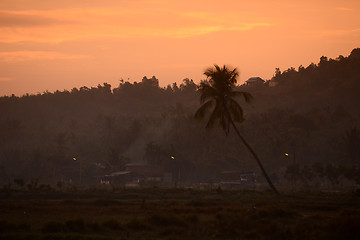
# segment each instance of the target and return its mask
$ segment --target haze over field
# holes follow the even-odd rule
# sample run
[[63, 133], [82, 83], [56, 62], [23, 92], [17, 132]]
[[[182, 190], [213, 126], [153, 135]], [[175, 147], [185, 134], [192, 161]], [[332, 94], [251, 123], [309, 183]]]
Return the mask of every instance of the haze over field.
[[143, 76], [157, 76], [162, 87], [175, 82], [179, 83], [185, 78], [191, 78], [197, 83], [204, 78], [202, 74], [203, 70], [214, 63], [231, 65], [240, 69], [240, 83], [253, 76], [259, 76], [265, 79], [271, 79], [277, 66], [282, 70], [301, 65], [307, 66], [312, 62], [317, 63], [320, 55], [335, 58], [341, 54], [348, 55], [352, 50], [360, 45], [360, 2], [356, 0], [334, 1], [256, 1], [248, 2], [227, 0], [222, 2], [210, 0], [190, 1], [151, 0], [121, 1], [101, 1], [89, 0], [79, 1], [1, 0], [0, 5], [0, 96], [7, 95], [43, 92], [47, 90], [52, 91], [84, 86], [95, 86], [99, 83], [108, 82], [114, 87], [119, 86], [119, 80], [140, 81]]

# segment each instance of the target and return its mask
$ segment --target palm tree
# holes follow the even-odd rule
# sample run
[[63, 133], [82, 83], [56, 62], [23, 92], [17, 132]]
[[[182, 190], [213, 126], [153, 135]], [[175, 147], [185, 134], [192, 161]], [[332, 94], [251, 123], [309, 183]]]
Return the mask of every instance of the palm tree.
[[239, 137], [255, 159], [272, 190], [277, 194], [279, 194], [265, 170], [260, 160], [255, 152], [240, 133], [235, 124], [235, 122], [241, 122], [244, 120], [243, 111], [240, 105], [234, 98], [237, 97], [244, 97], [245, 102], [250, 102], [253, 97], [250, 93], [237, 91], [233, 90], [233, 88], [237, 82], [237, 78], [239, 74], [236, 68], [232, 69], [224, 65], [222, 68], [217, 65], [216, 65], [205, 70], [204, 75], [206, 75], [207, 79], [201, 82], [198, 89], [201, 94], [200, 100], [202, 105], [195, 113], [195, 119], [203, 120], [207, 114], [211, 111], [210, 116], [206, 125], [207, 130], [213, 127], [213, 126], [217, 121], [222, 128], [227, 136], [231, 125]]

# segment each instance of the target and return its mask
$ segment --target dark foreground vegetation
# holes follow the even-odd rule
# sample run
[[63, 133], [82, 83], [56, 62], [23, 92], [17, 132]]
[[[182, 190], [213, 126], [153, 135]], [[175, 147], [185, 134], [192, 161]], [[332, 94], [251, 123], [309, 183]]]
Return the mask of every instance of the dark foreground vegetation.
[[119, 239], [277, 239], [339, 239], [356, 240], [360, 238], [360, 195], [352, 192], [334, 192], [330, 193], [316, 192], [309, 192], [285, 193], [280, 197], [269, 191], [228, 191], [220, 190], [162, 189], [119, 189], [115, 191], [107, 191], [57, 192], [43, 194], [17, 191], [9, 195], [1, 193], [0, 208], [0, 239], [80, 239], [102, 240]]

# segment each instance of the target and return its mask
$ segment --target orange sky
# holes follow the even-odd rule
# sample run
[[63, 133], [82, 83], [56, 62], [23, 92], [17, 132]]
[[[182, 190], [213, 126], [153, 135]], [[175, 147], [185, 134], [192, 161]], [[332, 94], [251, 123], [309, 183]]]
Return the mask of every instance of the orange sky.
[[38, 0], [0, 0], [0, 95], [20, 94], [69, 89], [73, 87], [92, 86], [105, 82], [109, 83], [114, 87], [118, 86], [120, 79], [140, 82], [143, 76], [156, 76], [160, 81], [161, 86], [176, 82], [180, 83], [185, 77], [192, 78], [196, 82], [203, 78], [202, 71], [212, 64], [227, 64], [239, 68], [241, 83], [251, 76], [259, 76], [270, 80], [276, 67], [285, 70], [290, 67], [306, 66], [313, 62], [317, 63], [322, 55], [334, 58], [341, 54], [347, 56], [353, 48], [360, 47], [360, 0], [327, 0], [311, 1], [265, 0], [257, 1], [221, 0], [184, 0], [180, 1], [162, 0], [54, 0], [50, 1]]

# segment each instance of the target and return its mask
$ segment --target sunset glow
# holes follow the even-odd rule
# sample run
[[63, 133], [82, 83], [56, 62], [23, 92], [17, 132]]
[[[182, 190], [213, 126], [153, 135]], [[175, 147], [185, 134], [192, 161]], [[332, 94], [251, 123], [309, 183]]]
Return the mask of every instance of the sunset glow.
[[92, 86], [106, 82], [117, 88], [120, 79], [139, 82], [143, 76], [157, 76], [162, 87], [175, 82], [179, 83], [185, 78], [191, 78], [198, 83], [203, 77], [202, 72], [208, 66], [214, 64], [229, 64], [239, 68], [241, 83], [251, 76], [258, 76], [270, 80], [277, 66], [282, 70], [301, 65], [308, 65], [312, 62], [317, 63], [322, 55], [334, 58], [341, 54], [348, 55], [352, 49], [360, 46], [360, 2], [355, 0], [335, 1], [256, 1], [249, 3], [238, 1], [173, 1], [169, 0], [101, 1], [90, 0], [76, 1], [61, 1], [57, 0], [46, 2], [38, 0], [2, 0], [0, 6], [0, 95], [33, 93], [69, 89], [73, 87]]

